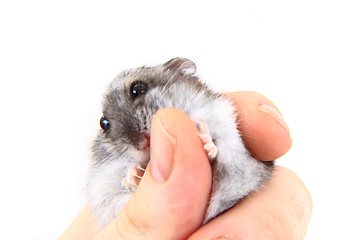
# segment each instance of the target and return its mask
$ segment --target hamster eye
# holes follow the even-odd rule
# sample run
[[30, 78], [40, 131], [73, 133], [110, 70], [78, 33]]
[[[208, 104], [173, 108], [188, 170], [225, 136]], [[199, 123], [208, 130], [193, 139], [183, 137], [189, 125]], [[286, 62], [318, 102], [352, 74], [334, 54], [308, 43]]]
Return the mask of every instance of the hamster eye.
[[135, 81], [131, 86], [130, 90], [130, 94], [132, 98], [133, 99], [134, 99], [141, 95], [145, 94], [148, 88], [148, 85], [145, 83], [141, 81]]
[[104, 132], [107, 132], [110, 128], [110, 122], [107, 118], [106, 116], [102, 116], [100, 120], [100, 125]]

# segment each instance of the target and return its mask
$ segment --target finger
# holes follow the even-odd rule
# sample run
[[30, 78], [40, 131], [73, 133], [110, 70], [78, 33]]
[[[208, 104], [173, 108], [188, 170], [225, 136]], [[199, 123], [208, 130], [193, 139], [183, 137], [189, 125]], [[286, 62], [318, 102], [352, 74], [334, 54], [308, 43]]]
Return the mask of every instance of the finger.
[[100, 232], [96, 239], [112, 239], [111, 237], [116, 236], [120, 239], [184, 239], [201, 226], [204, 216], [211, 189], [211, 170], [208, 158], [202, 147], [202, 142], [197, 134], [198, 130], [189, 117], [181, 111], [174, 109], [162, 109], [153, 117], [151, 129], [150, 162], [136, 192], [118, 217]]
[[91, 207], [87, 204], [80, 212], [76, 217], [74, 220], [61, 236], [57, 239], [60, 240], [75, 240], [73, 239], [82, 240], [89, 240], [94, 238], [97, 233], [100, 229], [99, 225], [97, 224], [95, 219], [92, 213]]
[[283, 167], [279, 167], [273, 172], [273, 177], [269, 180], [261, 191], [252, 193], [228, 211], [217, 217], [201, 228], [194, 234], [190, 238], [190, 240], [201, 239], [255, 239], [259, 240], [264, 239], [303, 239], [305, 235], [310, 220], [312, 209], [312, 201], [309, 193], [302, 181], [291, 171]]
[[224, 94], [231, 99], [237, 110], [239, 124], [239, 128], [246, 147], [250, 152], [254, 158], [263, 161], [269, 161], [277, 159], [286, 153], [292, 146], [289, 129], [282, 115], [273, 103], [265, 97], [255, 92], [234, 92]]

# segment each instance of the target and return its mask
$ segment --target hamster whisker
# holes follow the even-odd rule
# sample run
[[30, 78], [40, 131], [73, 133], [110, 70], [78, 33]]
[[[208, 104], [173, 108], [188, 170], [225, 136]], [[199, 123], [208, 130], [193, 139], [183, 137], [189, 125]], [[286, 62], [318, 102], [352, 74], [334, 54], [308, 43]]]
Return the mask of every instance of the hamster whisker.
[[174, 81], [175, 78], [173, 77], [171, 77], [166, 83], [163, 87], [162, 91], [160, 92], [160, 96], [161, 95], [167, 92], [168, 90], [169, 92], [169, 88], [166, 87], [173, 81]]

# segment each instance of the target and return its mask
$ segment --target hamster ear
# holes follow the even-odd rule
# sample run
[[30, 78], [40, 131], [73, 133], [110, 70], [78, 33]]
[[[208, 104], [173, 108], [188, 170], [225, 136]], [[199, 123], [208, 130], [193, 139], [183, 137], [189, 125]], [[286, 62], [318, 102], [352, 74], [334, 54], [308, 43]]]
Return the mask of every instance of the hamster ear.
[[196, 73], [196, 67], [195, 63], [190, 60], [185, 58], [178, 57], [170, 60], [164, 64], [165, 69], [168, 69], [174, 71], [180, 71], [182, 74], [187, 75], [192, 75]]

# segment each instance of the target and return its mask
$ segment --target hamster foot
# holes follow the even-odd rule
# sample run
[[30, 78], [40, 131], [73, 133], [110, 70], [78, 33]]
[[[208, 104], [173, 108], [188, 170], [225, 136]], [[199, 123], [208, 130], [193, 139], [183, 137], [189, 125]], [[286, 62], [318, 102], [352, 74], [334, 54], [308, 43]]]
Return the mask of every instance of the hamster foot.
[[133, 193], [136, 191], [137, 187], [140, 182], [145, 171], [145, 168], [140, 164], [135, 164], [134, 166], [129, 169], [127, 174], [125, 178], [123, 179], [122, 184], [128, 191], [129, 193]]
[[216, 158], [218, 151], [218, 150], [216, 146], [212, 140], [209, 129], [206, 123], [201, 122], [199, 121], [195, 121], [198, 127], [199, 131], [199, 133], [198, 134], [204, 145], [204, 149], [207, 153], [210, 160], [212, 160]]

